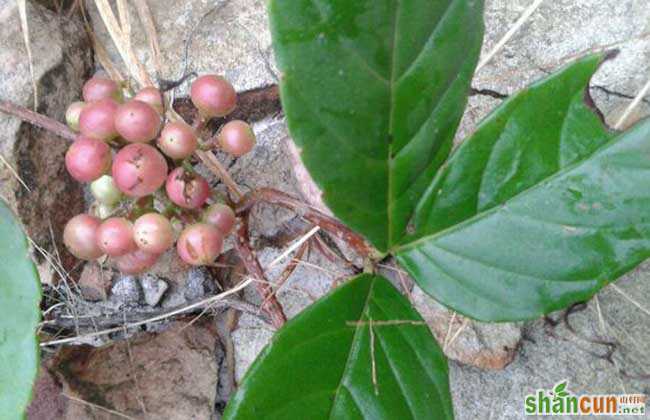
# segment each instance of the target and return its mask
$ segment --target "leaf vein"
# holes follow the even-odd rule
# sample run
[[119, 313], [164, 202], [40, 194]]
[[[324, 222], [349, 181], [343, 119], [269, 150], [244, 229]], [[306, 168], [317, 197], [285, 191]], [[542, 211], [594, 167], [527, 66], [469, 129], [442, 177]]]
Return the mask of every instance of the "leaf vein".
[[[335, 397], [328, 417], [331, 419], [338, 401], [341, 387], [345, 385], [345, 381], [353, 362], [353, 357], [359, 344], [359, 336], [363, 328], [361, 321], [355, 328], [354, 335], [351, 344], [350, 350], [339, 384], [334, 392]], [[376, 281], [373, 279], [371, 284], [368, 290], [368, 294], [362, 310], [360, 314], [359, 322], [363, 319], [365, 311], [371, 298]]]
[[446, 20], [450, 13], [450, 10], [454, 8], [452, 6], [457, 2], [454, 0], [450, 0], [445, 10], [438, 21], [437, 21], [423, 46], [416, 56], [398, 78], [397, 83], [403, 79], [412, 69], [417, 62], [423, 54], [432, 38], [437, 34], [444, 21]]

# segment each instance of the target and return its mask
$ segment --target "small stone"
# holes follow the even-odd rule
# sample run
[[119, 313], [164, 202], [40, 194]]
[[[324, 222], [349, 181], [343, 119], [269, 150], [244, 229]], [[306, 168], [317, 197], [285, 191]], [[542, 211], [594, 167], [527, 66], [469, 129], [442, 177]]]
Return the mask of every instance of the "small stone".
[[140, 283], [143, 291], [145, 301], [147, 305], [152, 306], [156, 306], [160, 301], [162, 297], [169, 287], [167, 283], [163, 280], [155, 276], [147, 274], [140, 279]]
[[122, 304], [137, 304], [141, 299], [142, 291], [136, 278], [132, 276], [121, 276], [115, 282], [111, 290], [112, 297]]
[[457, 361], [484, 369], [499, 370], [504, 368], [513, 361], [522, 338], [522, 323], [485, 323], [468, 319], [460, 315], [453, 316], [453, 312], [437, 302], [415, 285], [411, 294], [414, 306], [428, 325], [447, 357]]
[[185, 285], [184, 296], [186, 300], [191, 301], [201, 298], [214, 291], [214, 287], [212, 277], [209, 272], [205, 267], [194, 267], [188, 271], [187, 277], [187, 281]]
[[84, 266], [78, 282], [78, 286], [84, 299], [91, 301], [102, 301], [107, 300], [109, 291], [111, 284], [111, 275], [108, 273], [102, 270], [100, 265], [96, 263], [89, 263]]

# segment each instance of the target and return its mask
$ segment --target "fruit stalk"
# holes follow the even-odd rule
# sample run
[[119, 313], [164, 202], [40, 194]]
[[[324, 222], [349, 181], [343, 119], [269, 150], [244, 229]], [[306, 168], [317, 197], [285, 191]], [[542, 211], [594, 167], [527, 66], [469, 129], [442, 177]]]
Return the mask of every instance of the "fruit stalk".
[[376, 257], [376, 253], [363, 237], [351, 230], [336, 219], [321, 212], [293, 197], [283, 192], [270, 188], [260, 188], [245, 195], [238, 203], [235, 210], [237, 214], [246, 214], [256, 203], [263, 202], [280, 206], [293, 211], [312, 223], [318, 226], [322, 229], [350, 245], [358, 254], [367, 259]]
[[245, 211], [241, 213], [238, 225], [236, 229], [236, 234], [235, 247], [246, 268], [249, 275], [255, 279], [253, 283], [258, 291], [262, 298], [262, 309], [269, 315], [272, 325], [279, 329], [286, 321], [286, 316], [281, 305], [276, 298], [271, 285], [266, 278], [260, 263], [250, 245], [248, 230], [248, 212]]
[[56, 135], [71, 141], [75, 139], [77, 135], [65, 125], [53, 119], [6, 100], [0, 100], [0, 112], [17, 117], [21, 120], [51, 132]]

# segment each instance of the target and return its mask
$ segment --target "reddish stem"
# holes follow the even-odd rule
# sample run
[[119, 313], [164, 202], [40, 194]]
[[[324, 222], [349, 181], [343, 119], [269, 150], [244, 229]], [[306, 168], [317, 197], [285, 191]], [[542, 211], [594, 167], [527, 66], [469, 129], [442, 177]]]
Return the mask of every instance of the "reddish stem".
[[254, 284], [263, 300], [261, 308], [267, 312], [274, 327], [279, 328], [287, 321], [282, 307], [273, 293], [273, 289], [265, 276], [262, 268], [250, 245], [248, 230], [248, 213], [244, 212], [240, 218], [236, 233], [237, 235], [235, 246], [250, 276], [255, 279]]
[[0, 100], [0, 111], [18, 118], [33, 125], [37, 126], [53, 133], [61, 137], [69, 140], [73, 140], [76, 138], [76, 134], [65, 125], [53, 119], [11, 102], [10, 101]]
[[253, 191], [245, 195], [239, 202], [236, 207], [237, 213], [247, 213], [253, 206], [259, 202], [264, 202], [277, 205], [293, 211], [305, 219], [347, 243], [356, 250], [359, 254], [365, 258], [371, 258], [374, 253], [370, 245], [358, 234], [354, 232], [334, 218], [321, 212], [293, 197], [283, 192], [269, 188], [263, 188]]

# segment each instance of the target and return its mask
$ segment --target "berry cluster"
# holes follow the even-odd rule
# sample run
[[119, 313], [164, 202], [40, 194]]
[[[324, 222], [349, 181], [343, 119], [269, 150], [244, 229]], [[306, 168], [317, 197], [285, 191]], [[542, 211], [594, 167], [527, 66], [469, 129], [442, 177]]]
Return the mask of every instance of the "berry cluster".
[[[146, 87], [127, 99], [123, 98], [123, 89], [118, 83], [102, 75], [96, 75], [85, 83], [83, 90], [83, 102], [72, 102], [66, 113], [67, 125], [79, 134], [67, 152], [65, 158], [66, 167], [71, 176], [81, 182], [90, 183], [90, 189], [96, 201], [96, 215], [78, 214], [68, 222], [64, 230], [64, 242], [72, 254], [81, 259], [92, 260], [106, 255], [113, 258], [119, 270], [133, 275], [150, 269], [160, 255], [176, 244], [177, 252], [182, 260], [191, 265], [209, 265], [221, 252], [224, 237], [232, 231], [236, 216], [230, 206], [215, 201], [207, 181], [192, 169], [191, 158], [196, 149], [218, 147], [235, 156], [243, 156], [255, 146], [255, 136], [249, 125], [242, 121], [230, 121], [221, 128], [215, 142], [201, 143], [197, 130], [182, 121], [165, 121], [165, 104], [162, 93], [154, 87]], [[228, 115], [236, 107], [237, 95], [230, 83], [220, 76], [206, 75], [196, 79], [191, 86], [190, 95], [202, 121]], [[130, 206], [141, 211], [123, 211]]]

